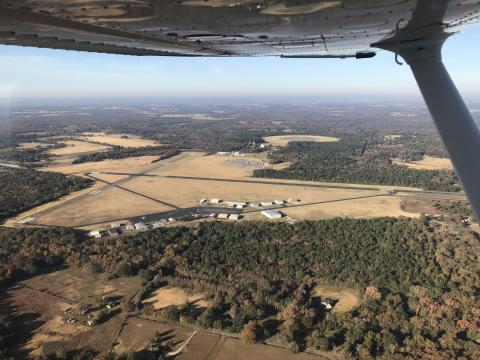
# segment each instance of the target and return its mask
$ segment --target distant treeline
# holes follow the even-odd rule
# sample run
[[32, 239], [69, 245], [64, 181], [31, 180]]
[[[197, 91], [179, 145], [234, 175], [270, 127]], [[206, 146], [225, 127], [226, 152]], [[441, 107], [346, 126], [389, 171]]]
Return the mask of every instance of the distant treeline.
[[73, 161], [73, 164], [88, 162], [97, 162], [106, 160], [121, 159], [130, 157], [147, 156], [159, 156], [158, 160], [162, 160], [180, 154], [180, 151], [175, 149], [167, 148], [164, 146], [153, 146], [145, 147], [129, 148], [117, 146], [110, 150], [98, 152], [82, 155]]
[[332, 143], [290, 142], [287, 147], [278, 150], [270, 155], [272, 162], [289, 162], [293, 163], [288, 168], [280, 170], [266, 169], [256, 169], [253, 176], [270, 178], [336, 182], [363, 184], [371, 184], [418, 187], [428, 190], [445, 191], [457, 191], [461, 189], [459, 181], [453, 171], [447, 170], [419, 170], [393, 164], [391, 160], [392, 149], [384, 150], [380, 145], [372, 145], [362, 156], [362, 151], [365, 141], [354, 139], [345, 139], [338, 142]]
[[0, 168], [0, 220], [9, 217], [13, 216], [21, 212], [47, 202], [51, 201], [75, 191], [85, 188], [91, 185], [92, 181], [88, 179], [51, 172], [43, 172], [25, 169]]

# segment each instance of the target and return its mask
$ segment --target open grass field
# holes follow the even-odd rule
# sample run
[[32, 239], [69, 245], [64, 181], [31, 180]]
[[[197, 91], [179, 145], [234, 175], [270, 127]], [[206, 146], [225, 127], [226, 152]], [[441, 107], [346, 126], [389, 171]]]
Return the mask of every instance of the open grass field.
[[81, 138], [87, 141], [97, 142], [106, 144], [119, 146], [126, 147], [142, 147], [160, 145], [152, 140], [141, 138], [137, 136], [128, 134], [108, 134], [100, 132], [98, 133], [87, 133], [83, 134]]
[[290, 142], [296, 141], [309, 142], [335, 142], [340, 140], [337, 138], [325, 136], [305, 135], [282, 135], [280, 136], [273, 136], [265, 137], [264, 140], [273, 146], [286, 146]]
[[323, 299], [329, 299], [338, 301], [335, 305], [332, 311], [334, 312], [341, 313], [347, 312], [353, 310], [359, 304], [360, 300], [360, 296], [359, 292], [355, 289], [338, 287], [328, 286], [316, 286], [313, 290], [313, 297], [319, 297]]
[[69, 164], [61, 163], [42, 168], [42, 170], [60, 172], [65, 174], [82, 175], [88, 172], [103, 172], [101, 171], [134, 173], [143, 171], [149, 168], [154, 160], [158, 158], [157, 156], [142, 156], [140, 157], [136, 157], [113, 160], [107, 160], [99, 162], [89, 162], [77, 164]]
[[142, 302], [145, 304], [151, 304], [155, 310], [161, 309], [170, 306], [179, 306], [187, 303], [191, 303], [196, 306], [205, 308], [209, 306], [209, 302], [204, 299], [205, 295], [200, 293], [196, 294], [189, 294], [183, 289], [179, 287], [163, 287], [153, 292], [152, 296], [147, 298]]
[[453, 170], [453, 166], [449, 158], [440, 158], [425, 156], [422, 160], [416, 161], [406, 162], [398, 160], [394, 160], [394, 163], [414, 169], [422, 170], [440, 170], [444, 169], [449, 170]]
[[106, 150], [111, 147], [107, 146], [80, 141], [69, 140], [69, 141], [62, 142], [67, 146], [62, 148], [49, 150], [49, 153], [56, 156], [73, 155], [91, 152], [94, 152]]
[[108, 279], [107, 274], [103, 273], [100, 274], [92, 273], [88, 267], [69, 267], [69, 268], [51, 273], [37, 276], [21, 283], [27, 286], [58, 297], [66, 299], [74, 303], [89, 303], [95, 301], [95, 299], [104, 295], [121, 297], [132, 295], [141, 288], [141, 279], [138, 277], [125, 277], [113, 279]]
[[32, 149], [41, 147], [46, 145], [45, 143], [37, 142], [28, 142], [26, 143], [22, 143], [17, 146], [21, 149]]
[[25, 338], [21, 340], [22, 344], [18, 358], [37, 357], [47, 354], [55, 353], [60, 358], [64, 358], [65, 352], [75, 349], [88, 348], [102, 355], [106, 354], [111, 348], [122, 326], [123, 318], [121, 314], [115, 313], [110, 319], [96, 326], [90, 327], [86, 325], [86, 316], [73, 323], [69, 323], [65, 320], [74, 315], [64, 313], [64, 309], [76, 307], [80, 304], [92, 304], [102, 296], [130, 297], [141, 289], [141, 281], [139, 277], [120, 278], [108, 280], [106, 274], [92, 274], [88, 268], [80, 268], [73, 267], [29, 279], [8, 290], [3, 304], [11, 308], [15, 316], [15, 326], [21, 328]]
[[294, 355], [288, 350], [271, 346], [265, 346], [260, 344], [246, 345], [239, 339], [227, 338], [223, 343], [216, 356], [211, 359], [218, 360], [279, 360], [319, 360], [318, 356], [302, 353]]
[[46, 225], [69, 226], [84, 226], [88, 224], [102, 223], [118, 219], [124, 219], [129, 217], [172, 210], [172, 208], [149, 199], [144, 198], [118, 188], [110, 187], [98, 193], [93, 194], [81, 200], [37, 218], [35, 222]]

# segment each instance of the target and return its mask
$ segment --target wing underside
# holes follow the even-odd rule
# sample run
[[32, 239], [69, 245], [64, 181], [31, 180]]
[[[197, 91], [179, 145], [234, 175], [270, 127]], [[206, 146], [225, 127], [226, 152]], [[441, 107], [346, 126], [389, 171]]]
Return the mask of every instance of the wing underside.
[[430, 36], [438, 32], [456, 32], [460, 27], [479, 21], [479, 1], [427, 0], [213, 0], [65, 0], [0, 0], [0, 43], [4, 44], [120, 54], [174, 56], [275, 56], [298, 57], [344, 57], [373, 52], [372, 45], [390, 38], [400, 41], [407, 41]]

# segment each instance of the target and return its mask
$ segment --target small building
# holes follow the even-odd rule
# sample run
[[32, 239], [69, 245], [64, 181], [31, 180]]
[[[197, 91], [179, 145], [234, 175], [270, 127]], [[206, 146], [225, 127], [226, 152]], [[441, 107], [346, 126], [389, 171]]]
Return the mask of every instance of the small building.
[[119, 236], [121, 233], [118, 228], [116, 228], [108, 230], [108, 234], [111, 236]]
[[270, 219], [278, 219], [282, 218], [282, 213], [276, 210], [265, 210], [260, 213]]
[[263, 206], [271, 206], [273, 205], [273, 201], [262, 201], [260, 204]]
[[259, 208], [261, 205], [258, 203], [253, 202], [253, 203], [248, 204], [251, 206], [249, 207], [255, 208]]
[[300, 201], [300, 199], [294, 198], [289, 198], [288, 201], [288, 203], [294, 204], [298, 204]]
[[98, 230], [93, 230], [95, 231], [90, 231], [89, 234], [90, 236], [95, 237], [100, 237], [101, 235], [100, 231]]
[[212, 199], [211, 198], [210, 203], [214, 204], [218, 204], [222, 202], [224, 200], [220, 199]]
[[276, 199], [275, 201], [274, 199], [274, 203], [278, 205], [282, 205], [285, 204], [285, 201], [280, 199]]
[[325, 308], [327, 310], [331, 310], [333, 307], [333, 303], [335, 303], [331, 300], [325, 299], [327, 300], [322, 300], [321, 303]]
[[227, 219], [229, 218], [229, 214], [225, 213], [222, 213], [218, 214], [217, 218], [220, 219]]
[[207, 199], [203, 199], [199, 200], [199, 203], [202, 204], [207, 202]]
[[176, 221], [177, 220], [171, 217], [169, 218], [168, 219], [168, 223], [172, 223]]
[[144, 231], [148, 230], [148, 226], [144, 223], [143, 222], [139, 222], [134, 224], [135, 230], [140, 231]]
[[230, 214], [229, 217], [229, 219], [234, 220], [239, 220], [241, 216], [240, 214]]
[[119, 223], [113, 223], [110, 225], [111, 229], [117, 229], [121, 227], [123, 225]]
[[215, 213], [211, 213], [209, 216], [212, 218], [216, 218], [217, 216], [217, 214]]
[[130, 224], [126, 226], [126, 230], [134, 230], [135, 229], [134, 225]]

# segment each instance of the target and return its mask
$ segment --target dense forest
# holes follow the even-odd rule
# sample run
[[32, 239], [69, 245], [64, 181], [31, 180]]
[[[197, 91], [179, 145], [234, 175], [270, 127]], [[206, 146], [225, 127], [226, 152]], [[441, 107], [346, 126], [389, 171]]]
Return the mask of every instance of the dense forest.
[[66, 176], [59, 173], [34, 171], [29, 169], [22, 169], [2, 168], [0, 165], [0, 220], [11, 216], [44, 203], [51, 201], [75, 191], [88, 187], [92, 182], [91, 180], [72, 176]]
[[459, 181], [453, 171], [445, 170], [419, 170], [393, 164], [391, 160], [393, 149], [385, 150], [379, 146], [367, 146], [365, 151], [365, 140], [361, 141], [357, 139], [345, 139], [339, 142], [331, 143], [291, 142], [285, 147], [278, 150], [269, 156], [274, 163], [283, 162], [292, 162], [290, 166], [282, 170], [264, 169], [258, 169], [254, 171], [254, 176], [271, 178], [339, 182], [363, 184], [373, 184], [420, 187], [427, 190], [448, 191], [460, 191]]
[[180, 153], [180, 151], [162, 146], [155, 146], [132, 148], [127, 148], [119, 146], [115, 146], [113, 149], [106, 151], [91, 153], [79, 156], [78, 158], [73, 161], [73, 164], [88, 162], [97, 162], [105, 160], [117, 159], [121, 159], [131, 157], [145, 156], [148, 155], [153, 156], [157, 156], [160, 158], [157, 160], [162, 160], [167, 159]]
[[[2, 276], [2, 282], [12, 281], [52, 268], [63, 263], [81, 266], [88, 264], [96, 271], [105, 271], [114, 276], [130, 276], [138, 274], [144, 279], [144, 291], [136, 296], [135, 301], [144, 315], [240, 333], [247, 343], [275, 336], [295, 353], [307, 347], [328, 350], [334, 348], [358, 358], [418, 358], [424, 356], [441, 359], [464, 357], [474, 359], [480, 357], [480, 346], [477, 342], [480, 330], [477, 296], [480, 288], [480, 271], [476, 260], [480, 257], [480, 244], [476, 235], [460, 227], [437, 226], [428, 219], [379, 218], [371, 220], [337, 219], [317, 221], [306, 221], [295, 224], [259, 222], [233, 223], [210, 222], [201, 224], [196, 228], [167, 228], [105, 240], [81, 239], [81, 235], [65, 229], [29, 229], [19, 230], [0, 228]], [[201, 313], [193, 306], [171, 307], [156, 311], [147, 306], [143, 306], [140, 299], [165, 282], [210, 294], [211, 306]], [[325, 312], [313, 295], [314, 287], [318, 284], [352, 286], [365, 292], [359, 306], [348, 314]], [[51, 260], [42, 260], [46, 253]]]

